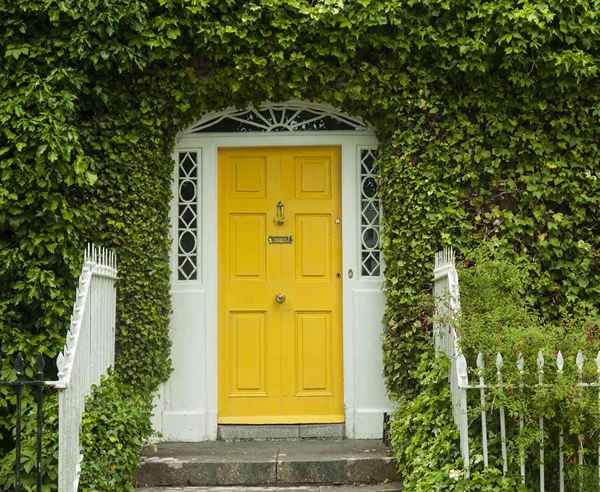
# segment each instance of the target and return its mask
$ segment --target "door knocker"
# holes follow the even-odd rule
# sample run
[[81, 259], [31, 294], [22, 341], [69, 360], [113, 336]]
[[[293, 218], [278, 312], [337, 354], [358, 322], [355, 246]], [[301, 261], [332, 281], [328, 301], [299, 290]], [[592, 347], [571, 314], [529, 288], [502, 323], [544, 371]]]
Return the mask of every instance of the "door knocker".
[[285, 223], [284, 206], [283, 202], [282, 201], [278, 201], [276, 205], [276, 214], [275, 223], [278, 225], [282, 225]]

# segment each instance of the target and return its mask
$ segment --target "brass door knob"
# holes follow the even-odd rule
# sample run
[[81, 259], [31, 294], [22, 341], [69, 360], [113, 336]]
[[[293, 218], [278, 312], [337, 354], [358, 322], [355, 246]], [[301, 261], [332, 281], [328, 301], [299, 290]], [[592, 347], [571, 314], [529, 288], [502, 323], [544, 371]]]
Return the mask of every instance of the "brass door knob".
[[286, 300], [286, 298], [285, 294], [281, 293], [277, 293], [275, 297], [275, 301], [279, 304], [283, 304]]

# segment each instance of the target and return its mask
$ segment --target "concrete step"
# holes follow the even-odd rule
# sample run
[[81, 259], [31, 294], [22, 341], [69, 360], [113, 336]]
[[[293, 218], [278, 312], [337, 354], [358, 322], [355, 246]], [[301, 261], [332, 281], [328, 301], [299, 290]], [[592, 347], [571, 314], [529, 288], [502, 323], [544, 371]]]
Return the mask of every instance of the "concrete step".
[[402, 487], [400, 482], [390, 482], [390, 483], [370, 485], [348, 485], [326, 486], [311, 486], [279, 487], [275, 486], [269, 487], [162, 487], [138, 489], [139, 492], [402, 492]]
[[398, 480], [395, 461], [380, 440], [343, 440], [339, 441], [301, 440], [297, 441], [259, 441], [184, 443], [161, 443], [145, 449], [142, 463], [137, 478], [140, 487], [174, 487], [197, 486], [203, 487], [226, 486], [273, 486], [355, 484], [376, 484]]

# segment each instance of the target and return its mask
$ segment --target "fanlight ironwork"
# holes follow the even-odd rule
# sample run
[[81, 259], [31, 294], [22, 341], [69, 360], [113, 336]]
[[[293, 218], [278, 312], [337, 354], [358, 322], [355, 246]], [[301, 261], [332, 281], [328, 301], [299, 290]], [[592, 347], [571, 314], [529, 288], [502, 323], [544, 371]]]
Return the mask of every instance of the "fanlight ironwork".
[[313, 104], [301, 102], [287, 102], [265, 104], [258, 107], [250, 107], [241, 110], [233, 109], [223, 112], [208, 114], [190, 129], [189, 133], [195, 134], [199, 133], [266, 132], [336, 131], [352, 131], [363, 132], [368, 130], [367, 125], [359, 119], [347, 116], [333, 108], [325, 105]]

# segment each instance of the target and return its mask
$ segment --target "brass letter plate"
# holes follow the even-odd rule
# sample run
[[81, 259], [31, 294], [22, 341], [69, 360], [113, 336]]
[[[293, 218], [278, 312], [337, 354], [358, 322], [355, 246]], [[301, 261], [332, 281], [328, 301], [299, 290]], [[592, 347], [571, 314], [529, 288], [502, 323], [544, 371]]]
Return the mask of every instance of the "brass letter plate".
[[287, 236], [268, 236], [268, 243], [271, 244], [291, 244], [293, 239], [291, 234]]

